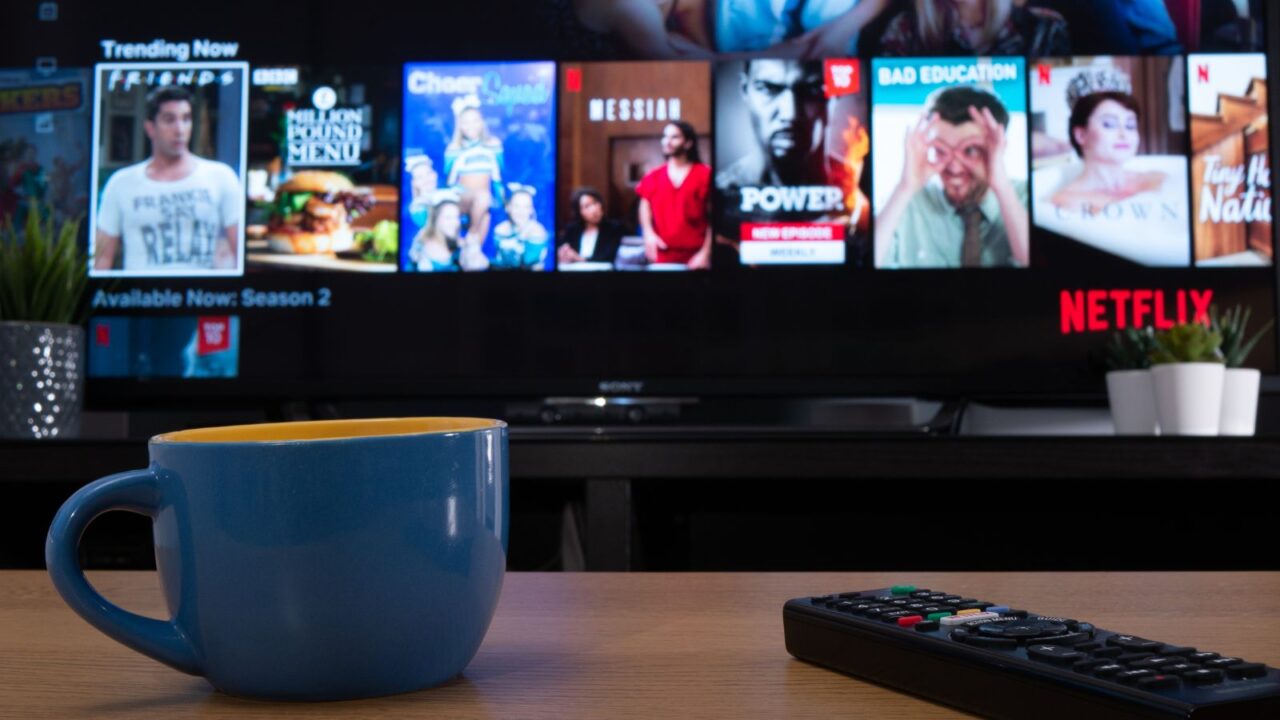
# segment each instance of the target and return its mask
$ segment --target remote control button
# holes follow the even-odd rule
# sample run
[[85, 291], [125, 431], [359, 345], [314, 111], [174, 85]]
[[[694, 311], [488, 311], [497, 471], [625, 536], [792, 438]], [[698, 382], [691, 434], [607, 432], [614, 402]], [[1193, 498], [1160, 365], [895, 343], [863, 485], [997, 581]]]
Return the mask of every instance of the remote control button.
[[1012, 609], [1003, 614], [1005, 614], [1019, 619], [1028, 617], [1029, 615], [1028, 611], [1019, 609]]
[[1053, 622], [1061, 624], [1074, 631], [1079, 624], [1076, 620], [1057, 616], [1050, 616], [1038, 615], [1033, 618], [1042, 621]]
[[933, 592], [927, 589], [922, 589], [910, 593], [911, 598], [928, 598], [934, 594]]
[[1115, 658], [1125, 653], [1122, 648], [1115, 646], [1108, 646], [1093, 650], [1092, 653], [1095, 657]]
[[956, 599], [948, 599], [944, 601], [944, 604], [953, 607], [960, 606], [969, 603], [973, 603], [977, 601], [972, 598], [960, 598]]
[[[1112, 665], [1111, 661], [1104, 659], [1088, 659], [1076, 662], [1073, 666], [1073, 670], [1078, 672], [1091, 673], [1097, 669], [1107, 665]], [[1116, 665], [1118, 672], [1124, 669], [1120, 666]]]
[[927, 615], [926, 619], [930, 621], [936, 621], [942, 618], [951, 616], [953, 614], [948, 611], [937, 611], [939, 612], [934, 612]]
[[987, 635], [1011, 638], [1032, 638], [1053, 635], [1060, 635], [1066, 632], [1066, 627], [1059, 623], [1037, 620], [1023, 620], [1013, 619], [985, 623], [979, 626], [978, 630]]
[[1075, 648], [1080, 651], [1092, 652], [1102, 647], [1101, 643], [1094, 641], [1082, 643], [1076, 645]]
[[897, 620], [897, 624], [901, 627], [908, 628], [924, 620], [920, 615], [911, 615], [906, 617], [899, 617]]
[[1186, 683], [1194, 685], [1203, 685], [1219, 683], [1223, 681], [1224, 675], [1221, 670], [1203, 669], [1198, 669], [1189, 672], [1183, 673], [1181, 677]]
[[864, 614], [871, 610], [886, 607], [882, 605], [873, 603], [856, 603], [851, 606], [850, 611], [856, 614]]
[[1157, 656], [1130, 663], [1130, 667], [1137, 669], [1143, 668], [1157, 670], [1163, 672], [1165, 667], [1180, 664], [1175, 658]]
[[1244, 661], [1238, 658], [1217, 658], [1203, 663], [1204, 667], [1209, 668], [1225, 668], [1243, 663]]
[[928, 606], [923, 603], [916, 602], [914, 603], [910, 603], [902, 607], [908, 610], [918, 613], [923, 613]]
[[1227, 676], [1233, 679], [1240, 679], [1264, 677], [1267, 673], [1267, 667], [1259, 663], [1242, 663], [1226, 668]]
[[977, 608], [963, 608], [961, 609], [957, 609], [956, 614], [960, 616], [969, 616], [979, 614], [983, 612]]
[[1163, 643], [1127, 635], [1113, 635], [1107, 639], [1106, 644], [1118, 646], [1126, 650], [1133, 651], [1153, 651], [1163, 646]]
[[994, 605], [986, 608], [988, 612], [1000, 613], [1001, 614], [1007, 613], [1011, 610], [1008, 606], [998, 605]]
[[900, 598], [898, 599], [891, 600], [888, 604], [901, 608], [911, 604], [911, 600], [907, 599]]
[[1155, 675], [1157, 676], [1147, 678], [1139, 679], [1137, 685], [1140, 689], [1147, 690], [1166, 689], [1178, 687], [1178, 681], [1176, 677], [1168, 675]]
[[890, 591], [895, 596], [907, 595], [918, 590], [914, 585], [898, 585], [892, 587]]
[[991, 604], [983, 601], [972, 601], [968, 602], [960, 602], [957, 606], [960, 610], [975, 609], [980, 611], [985, 610], [991, 606]]
[[1089, 623], [1075, 623], [1075, 625], [1072, 629], [1077, 632], [1086, 633], [1092, 636], [1096, 631], [1096, 627]]
[[935, 621], [924, 620], [915, 624], [914, 629], [919, 632], [929, 632], [939, 630], [939, 624]]
[[1187, 656], [1187, 659], [1192, 662], [1203, 663], [1216, 659], [1217, 659], [1221, 656], [1217, 653], [1209, 652], [1195, 652]]
[[1083, 633], [1068, 633], [1066, 634], [1039, 638], [1040, 642], [1074, 646], [1085, 642], [1091, 639], [1090, 635]]
[[992, 649], [1011, 650], [1016, 649], [1018, 645], [1017, 641], [1010, 639], [991, 637], [974, 634], [962, 640], [967, 644], [979, 647]]
[[1197, 652], [1194, 647], [1182, 646], [1167, 645], [1158, 651], [1158, 654], [1163, 655], [1189, 656]]
[[1195, 671], [1201, 669], [1197, 666], [1189, 663], [1179, 662], [1172, 665], [1167, 665], [1161, 668], [1161, 672], [1168, 674], [1174, 674], [1181, 675], [1187, 672]]
[[1027, 647], [1028, 658], [1058, 665], [1071, 665], [1078, 661], [1086, 659], [1086, 655], [1067, 647], [1052, 645], [1034, 644]]
[[1000, 616], [993, 613], [976, 613], [978, 614], [957, 615], [941, 618], [939, 622], [945, 627], [979, 623], [998, 619]]
[[1093, 670], [1094, 674], [1103, 677], [1110, 677], [1127, 669], [1124, 666], [1113, 663], [1098, 666]]
[[879, 615], [879, 619], [887, 623], [894, 623], [898, 620], [905, 617], [915, 616], [915, 614], [908, 611], [899, 610], [899, 611], [890, 612]]
[[1114, 658], [1115, 662], [1122, 664], [1129, 665], [1133, 663], [1153, 657], [1152, 653], [1127, 653]]
[[962, 596], [947, 594], [949, 595], [945, 595], [941, 598], [941, 602], [946, 603], [956, 602], [963, 601]]
[[1115, 674], [1114, 679], [1121, 683], [1132, 684], [1144, 678], [1156, 677], [1156, 673], [1150, 670], [1142, 669], [1123, 671]]
[[852, 612], [855, 605], [854, 602], [846, 600], [841, 600], [829, 606], [833, 609], [843, 612]]
[[928, 605], [921, 610], [921, 613], [926, 615], [944, 612], [948, 614], [952, 613], [946, 608], [940, 607], [936, 605]]

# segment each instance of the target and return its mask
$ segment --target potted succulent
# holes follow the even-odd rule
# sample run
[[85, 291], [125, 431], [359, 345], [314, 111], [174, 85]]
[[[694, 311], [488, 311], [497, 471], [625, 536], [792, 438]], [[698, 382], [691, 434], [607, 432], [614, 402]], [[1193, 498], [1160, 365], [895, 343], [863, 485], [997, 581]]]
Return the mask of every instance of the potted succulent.
[[1204, 323], [1192, 322], [1175, 325], [1168, 330], [1156, 333], [1156, 348], [1150, 355], [1152, 376], [1158, 421], [1163, 435], [1218, 435], [1221, 412], [1224, 368], [1221, 350], [1222, 335]]
[[1216, 306], [1211, 309], [1211, 324], [1222, 336], [1222, 353], [1225, 365], [1223, 395], [1219, 430], [1221, 435], [1240, 436], [1252, 436], [1255, 431], [1261, 372], [1257, 369], [1243, 367], [1245, 361], [1250, 353], [1272, 324], [1271, 320], [1250, 338], [1246, 337], [1251, 310], [1238, 305], [1219, 315]]
[[1153, 435], [1159, 433], [1152, 380], [1150, 371], [1151, 355], [1156, 349], [1156, 340], [1153, 328], [1129, 328], [1114, 332], [1107, 346], [1107, 364], [1109, 368], [1106, 377], [1109, 404], [1117, 435]]
[[12, 217], [5, 217], [0, 228], [0, 438], [30, 438], [75, 437], [79, 432], [84, 372], [84, 320], [87, 310], [83, 298], [87, 282], [87, 255], [77, 247], [78, 220], [57, 221], [51, 208], [32, 203], [21, 233], [14, 226]]

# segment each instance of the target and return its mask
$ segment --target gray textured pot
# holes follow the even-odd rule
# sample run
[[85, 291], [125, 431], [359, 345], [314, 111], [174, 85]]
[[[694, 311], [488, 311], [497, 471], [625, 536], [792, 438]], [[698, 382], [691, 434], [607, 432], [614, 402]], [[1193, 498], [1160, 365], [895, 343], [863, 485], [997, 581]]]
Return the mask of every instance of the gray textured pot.
[[79, 435], [84, 388], [84, 330], [81, 326], [49, 323], [2, 321], [0, 325], [0, 437], [25, 439], [58, 438], [73, 438]]

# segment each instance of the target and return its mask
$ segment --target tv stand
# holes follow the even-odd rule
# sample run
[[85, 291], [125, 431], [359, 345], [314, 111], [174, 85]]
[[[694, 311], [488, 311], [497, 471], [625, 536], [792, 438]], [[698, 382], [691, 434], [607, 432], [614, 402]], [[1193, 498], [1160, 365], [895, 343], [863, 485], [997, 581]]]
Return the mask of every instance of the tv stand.
[[910, 397], [871, 398], [722, 398], [619, 396], [601, 395], [597, 396], [558, 396], [508, 403], [504, 417], [514, 425], [591, 428], [641, 427], [655, 430], [668, 426], [672, 432], [682, 433], [692, 428], [719, 428], [743, 431], [807, 432], [818, 431], [947, 434], [955, 431], [964, 407], [963, 401], [942, 402]]

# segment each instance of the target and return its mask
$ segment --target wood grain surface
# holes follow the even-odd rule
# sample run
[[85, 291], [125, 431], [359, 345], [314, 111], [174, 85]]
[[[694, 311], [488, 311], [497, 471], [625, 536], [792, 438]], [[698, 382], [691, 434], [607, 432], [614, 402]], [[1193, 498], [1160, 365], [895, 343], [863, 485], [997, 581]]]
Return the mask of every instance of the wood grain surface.
[[[784, 649], [780, 608], [791, 597], [881, 587], [904, 582], [1093, 622], [1099, 626], [1280, 666], [1280, 573], [841, 573], [631, 574], [509, 573], [495, 619], [479, 653], [461, 677], [434, 689], [373, 700], [312, 704], [251, 701], [225, 696], [199, 678], [181, 674], [122, 647], [91, 628], [61, 602], [43, 571], [0, 571], [0, 718], [641, 718], [874, 718], [882, 720], [966, 717], [961, 713], [795, 660]], [[98, 572], [89, 579], [105, 596], [130, 610], [160, 617], [163, 604], [154, 572]]]

